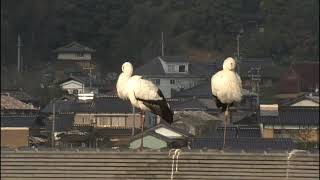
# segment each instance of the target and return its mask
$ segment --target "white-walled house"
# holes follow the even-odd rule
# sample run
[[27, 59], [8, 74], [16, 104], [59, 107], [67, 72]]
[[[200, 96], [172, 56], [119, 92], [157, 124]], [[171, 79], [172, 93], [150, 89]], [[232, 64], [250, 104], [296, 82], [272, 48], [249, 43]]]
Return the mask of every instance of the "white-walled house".
[[145, 78], [153, 81], [161, 90], [166, 98], [171, 98], [174, 94], [174, 92], [179, 92], [179, 91], [191, 88], [199, 84], [203, 81], [208, 79], [211, 73], [209, 71], [207, 65], [203, 64], [192, 63], [188, 57], [178, 56], [158, 56], [142, 66], [137, 68], [135, 74], [141, 75]]
[[65, 90], [70, 94], [75, 94], [84, 93], [85, 91], [85, 82], [82, 81], [72, 77], [69, 78], [65, 80], [60, 83], [60, 87], [64, 90]]

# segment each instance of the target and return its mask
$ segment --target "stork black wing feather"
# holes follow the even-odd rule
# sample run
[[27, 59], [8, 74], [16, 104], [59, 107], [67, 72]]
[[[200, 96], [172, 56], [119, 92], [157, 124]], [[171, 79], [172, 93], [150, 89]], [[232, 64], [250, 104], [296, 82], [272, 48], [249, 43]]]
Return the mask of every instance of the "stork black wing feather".
[[151, 111], [153, 113], [160, 116], [162, 118], [167, 122], [170, 124], [173, 122], [173, 113], [170, 108], [165, 98], [160, 90], [158, 90], [157, 93], [161, 98], [162, 96], [162, 100], [147, 100], [139, 98], [136, 98], [137, 100], [142, 101], [144, 105], [148, 107]]

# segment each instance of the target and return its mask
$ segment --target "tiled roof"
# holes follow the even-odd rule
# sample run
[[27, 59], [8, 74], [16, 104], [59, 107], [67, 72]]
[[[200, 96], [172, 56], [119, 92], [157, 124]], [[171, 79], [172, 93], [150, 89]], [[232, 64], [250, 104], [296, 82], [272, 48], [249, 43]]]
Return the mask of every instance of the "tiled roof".
[[[247, 126], [241, 127], [232, 127], [232, 126], [226, 128], [226, 137], [229, 138], [261, 138], [261, 134], [260, 129], [259, 127], [253, 127]], [[216, 132], [209, 136], [216, 138], [223, 138], [224, 134], [224, 127], [218, 127], [216, 131]]]
[[161, 56], [157, 57], [160, 58], [165, 61], [168, 62], [189, 62], [191, 61], [189, 57], [187, 56]]
[[[214, 97], [212, 95], [211, 87], [211, 83], [208, 79], [208, 81], [202, 83], [196, 86], [189, 89], [183, 90], [175, 93], [174, 96], [175, 98], [184, 97], [191, 97], [206, 98], [210, 98]], [[255, 96], [255, 93], [253, 93], [245, 89], [242, 89], [242, 92], [243, 96]]]
[[[132, 128], [118, 128], [112, 127], [114, 128], [96, 128], [95, 131], [96, 132], [98, 137], [102, 137], [119, 136], [131, 136], [132, 134]], [[140, 131], [140, 129], [135, 128], [135, 134], [139, 133]]]
[[[83, 86], [89, 87], [90, 83], [90, 79], [89, 76], [80, 76], [72, 75], [58, 82], [57, 83], [61, 85], [62, 84], [69, 81], [73, 80], [81, 83], [85, 85]], [[104, 80], [93, 79], [92, 77], [91, 82], [91, 86], [94, 87], [101, 87], [107, 84], [106, 83], [106, 82], [102, 81]]]
[[205, 123], [203, 122], [213, 121], [217, 121], [218, 123], [223, 121], [223, 119], [219, 117], [215, 116], [212, 115], [204, 111], [179, 111], [181, 112], [176, 112], [174, 115], [174, 122], [181, 121], [190, 124], [197, 125]]
[[125, 101], [117, 97], [99, 97], [101, 98], [97, 98], [94, 100], [93, 111], [99, 113], [132, 113], [132, 107], [131, 103], [127, 100], [128, 101]]
[[[287, 138], [267, 139], [263, 138], [228, 138], [230, 139], [226, 139], [226, 142], [225, 149], [239, 150], [254, 151], [275, 150], [290, 150], [294, 149], [294, 144], [292, 140], [293, 139]], [[222, 149], [223, 143], [223, 138], [195, 138], [192, 140], [191, 147], [193, 149], [200, 149], [204, 148], [211, 149]]]
[[212, 98], [212, 96], [211, 87], [209, 82], [206, 82], [192, 88], [175, 93], [174, 97], [194, 97], [192, 96], [199, 97], [208, 97]]
[[20, 89], [1, 89], [1, 94], [10, 96], [15, 98], [23, 102], [29, 102], [36, 101], [36, 98], [33, 97], [24, 91]]
[[212, 74], [211, 71], [212, 71], [207, 64], [204, 64], [189, 62], [188, 59], [179, 61], [173, 61], [174, 58], [167, 62], [184, 62], [189, 63], [189, 67], [188, 72], [187, 74], [181, 73], [174, 73], [166, 74], [163, 68], [162, 64], [160, 60], [161, 57], [157, 57], [139, 67], [133, 72], [136, 74], [141, 75], [147, 77], [208, 77]]
[[12, 109], [29, 110], [34, 110], [36, 109], [33, 105], [27, 104], [13, 97], [4, 95], [1, 95], [1, 109]]
[[298, 97], [293, 99], [288, 99], [287, 101], [287, 99], [279, 103], [281, 103], [281, 106], [289, 106], [296, 103], [301, 101], [304, 100], [309, 100], [315, 103], [318, 103], [319, 105], [319, 96], [309, 96], [308, 94], [304, 94]]
[[95, 52], [95, 50], [88, 47], [82, 45], [76, 42], [72, 42], [62, 47], [60, 47], [54, 50], [54, 52]]
[[[74, 114], [56, 114], [55, 119], [55, 131], [60, 132], [66, 131], [70, 131], [73, 127], [74, 121]], [[52, 120], [48, 118], [46, 118], [45, 121], [45, 126], [48, 131], [52, 130]]]
[[193, 110], [202, 110], [204, 111], [208, 109], [203, 103], [201, 103], [199, 99], [193, 98], [192, 99], [188, 99], [183, 101], [171, 102], [170, 105], [172, 110], [176, 111]]
[[[250, 112], [248, 113], [242, 113], [245, 114], [241, 117], [240, 115], [240, 118], [235, 118], [237, 119], [232, 122], [233, 124], [244, 125], [252, 125], [257, 124], [259, 123], [256, 113]], [[233, 118], [234, 120], [234, 115]]]
[[261, 116], [261, 123], [271, 125], [306, 125], [304, 126], [310, 125], [314, 125], [318, 126], [319, 124], [319, 107], [284, 107], [279, 109], [279, 116]]
[[40, 120], [38, 115], [1, 115], [1, 127], [29, 127], [40, 126], [44, 125], [42, 121]]
[[[145, 130], [144, 133], [144, 137], [146, 137], [148, 135], [152, 135], [159, 138], [169, 142], [171, 142], [175, 139], [183, 139], [188, 138], [192, 136], [194, 136], [193, 135], [183, 130], [176, 127], [170, 125], [164, 122], [161, 123], [155, 126]], [[182, 137], [176, 138], [169, 138], [161, 134], [154, 132], [158, 129], [160, 129], [161, 128], [165, 128], [170, 130], [174, 132], [176, 132], [182, 135]], [[136, 135], [130, 140], [132, 141], [141, 138], [142, 134], [140, 133]]]
[[[262, 78], [279, 78], [281, 74], [282, 68], [278, 66], [277, 66], [273, 63], [271, 58], [241, 58], [240, 63], [240, 71], [241, 77], [244, 77], [249, 78], [250, 74], [249, 76], [248, 70], [249, 72], [251, 68], [261, 68], [260, 73]], [[222, 59], [217, 61], [217, 66], [219, 70], [222, 70], [222, 66], [224, 59]]]
[[[117, 97], [97, 97], [92, 101], [84, 102], [76, 100], [72, 100], [68, 101], [60, 100], [55, 101], [55, 106], [56, 112], [63, 113], [74, 113], [78, 112], [88, 113], [92, 112], [93, 113], [131, 113], [132, 111], [132, 107], [129, 101], [124, 101]], [[42, 108], [42, 112], [47, 113], [52, 113], [52, 103], [49, 103], [43, 110]]]

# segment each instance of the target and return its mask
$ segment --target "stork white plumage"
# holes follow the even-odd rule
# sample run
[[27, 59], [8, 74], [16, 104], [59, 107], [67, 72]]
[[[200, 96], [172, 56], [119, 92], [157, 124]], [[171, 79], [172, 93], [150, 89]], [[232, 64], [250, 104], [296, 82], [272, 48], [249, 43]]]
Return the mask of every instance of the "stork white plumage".
[[232, 106], [234, 102], [240, 102], [242, 97], [242, 84], [241, 79], [237, 73], [235, 72], [236, 66], [236, 62], [233, 58], [229, 57], [228, 58], [224, 60], [223, 67], [223, 69], [212, 76], [211, 81], [212, 93], [215, 99], [218, 108], [222, 108], [222, 112], [226, 113], [225, 114], [224, 137], [223, 149], [225, 145], [226, 131], [226, 127], [228, 119], [229, 113], [229, 106]]
[[[120, 98], [124, 100], [129, 100], [134, 107], [139, 108], [143, 112], [148, 111], [158, 115], [170, 124], [173, 122], [173, 113], [170, 108], [170, 107], [162, 93], [160, 89], [150, 81], [143, 79], [142, 76], [134, 75], [133, 77], [133, 65], [129, 62], [125, 62], [122, 66], [122, 72], [119, 76], [116, 87], [117, 89], [117, 93]], [[145, 113], [141, 113], [141, 128], [142, 132], [141, 145], [141, 150], [143, 147], [143, 131], [144, 127]]]

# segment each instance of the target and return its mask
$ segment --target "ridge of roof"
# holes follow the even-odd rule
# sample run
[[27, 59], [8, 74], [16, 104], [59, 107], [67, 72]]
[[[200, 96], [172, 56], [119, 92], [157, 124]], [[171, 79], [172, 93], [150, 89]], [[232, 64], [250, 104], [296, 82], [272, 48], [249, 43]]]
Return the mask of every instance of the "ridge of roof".
[[93, 49], [83, 45], [75, 41], [72, 42], [68, 44], [58, 48], [53, 51], [54, 52], [93, 52], [97, 51]]

